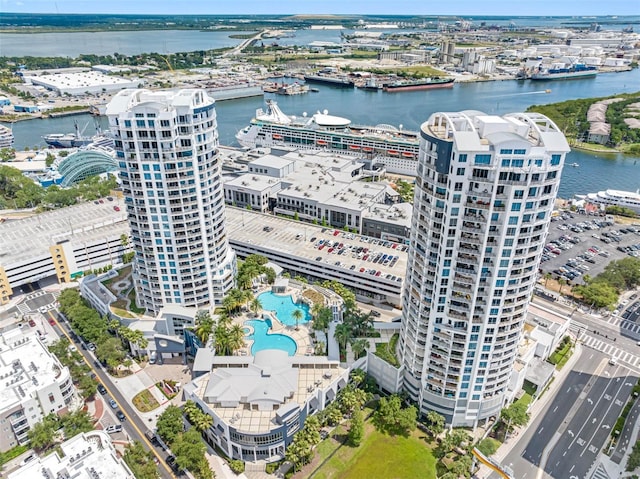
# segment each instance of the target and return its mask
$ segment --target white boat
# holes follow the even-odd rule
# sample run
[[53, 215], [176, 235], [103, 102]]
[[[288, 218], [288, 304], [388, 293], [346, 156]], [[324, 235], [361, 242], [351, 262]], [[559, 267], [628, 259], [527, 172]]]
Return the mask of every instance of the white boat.
[[586, 78], [591, 78], [596, 76], [598, 72], [597, 66], [589, 66], [582, 64], [574, 64], [570, 65], [559, 63], [546, 67], [541, 66], [531, 75], [530, 79], [535, 81], [554, 80], [564, 80]]
[[569, 165], [569, 166], [573, 167], [577, 167], [581, 166], [577, 163], [575, 162], [570, 164]]
[[235, 137], [241, 146], [248, 148], [280, 146], [291, 146], [301, 149], [314, 150], [323, 149], [360, 157], [384, 166], [388, 172], [415, 176], [417, 172], [417, 161], [419, 149], [418, 133], [387, 125], [365, 126], [353, 125], [349, 119], [331, 115], [326, 110], [307, 117], [306, 113], [299, 117], [286, 115], [280, 110], [275, 101], [267, 100], [267, 110], [258, 109], [250, 124], [239, 132]]
[[601, 206], [618, 206], [631, 209], [640, 214], [640, 190], [633, 192], [608, 189], [610, 190], [601, 191], [597, 193], [593, 193], [587, 194], [584, 198], [586, 202]]
[[13, 144], [14, 140], [14, 136], [12, 130], [6, 126], [0, 125], [0, 149], [5, 148], [11, 148]]

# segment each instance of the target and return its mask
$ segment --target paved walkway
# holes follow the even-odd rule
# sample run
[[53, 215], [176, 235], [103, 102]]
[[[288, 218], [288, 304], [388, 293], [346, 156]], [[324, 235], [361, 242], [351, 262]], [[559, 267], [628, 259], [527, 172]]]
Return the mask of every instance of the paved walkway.
[[87, 401], [85, 402], [88, 414], [92, 416], [96, 422], [100, 421], [104, 414], [104, 402], [102, 398], [96, 393], [93, 400]]

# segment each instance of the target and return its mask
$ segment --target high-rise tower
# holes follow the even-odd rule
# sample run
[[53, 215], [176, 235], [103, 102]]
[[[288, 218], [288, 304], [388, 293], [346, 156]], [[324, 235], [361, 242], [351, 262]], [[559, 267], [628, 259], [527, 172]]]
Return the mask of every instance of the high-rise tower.
[[188, 89], [177, 91], [153, 91], [139, 89], [122, 91], [115, 96], [106, 108], [111, 131], [114, 135], [123, 192], [125, 196], [135, 256], [133, 274], [139, 304], [154, 312], [171, 303], [195, 307], [220, 304], [224, 294], [232, 288], [235, 271], [235, 254], [229, 246], [225, 229], [225, 214], [214, 100], [202, 90]]
[[503, 405], [523, 328], [528, 303], [532, 294], [558, 188], [565, 155], [570, 149], [564, 136], [553, 122], [541, 115], [532, 113], [511, 114], [503, 117], [486, 115], [476, 110], [458, 113], [435, 113], [421, 127], [421, 140], [407, 273], [403, 295], [403, 316], [399, 352], [405, 369], [404, 386], [410, 397], [419, 403], [422, 412], [434, 410], [442, 414], [455, 426], [475, 426], [478, 420], [498, 414]]

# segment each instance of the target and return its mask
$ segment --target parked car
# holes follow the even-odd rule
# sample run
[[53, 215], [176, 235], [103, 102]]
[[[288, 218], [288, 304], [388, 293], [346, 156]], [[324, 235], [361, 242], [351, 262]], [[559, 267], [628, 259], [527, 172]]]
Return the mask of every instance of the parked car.
[[109, 399], [109, 405], [110, 405], [112, 409], [117, 409], [118, 406], [115, 400], [113, 399]]
[[101, 384], [99, 384], [97, 388], [98, 392], [102, 395], [106, 395], [107, 393], [107, 391], [105, 387]]
[[121, 410], [118, 410], [116, 413], [117, 418], [122, 422], [124, 422], [126, 420], [126, 416], [124, 414]]
[[114, 425], [111, 425], [106, 427], [105, 430], [108, 434], [112, 434], [114, 433], [121, 432], [122, 430], [122, 426], [118, 424]]

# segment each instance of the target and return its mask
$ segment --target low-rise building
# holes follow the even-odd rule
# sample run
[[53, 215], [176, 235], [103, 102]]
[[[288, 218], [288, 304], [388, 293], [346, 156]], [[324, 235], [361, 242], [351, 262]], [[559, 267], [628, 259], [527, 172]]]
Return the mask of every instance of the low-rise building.
[[[263, 212], [272, 211], [276, 214], [291, 217], [309, 222], [323, 223], [339, 228], [347, 228], [361, 233], [363, 227], [363, 218], [366, 212], [372, 210], [380, 205], [385, 206], [398, 200], [398, 194], [386, 184], [360, 181], [366, 174], [365, 165], [351, 157], [324, 151], [318, 152], [305, 152], [273, 149], [268, 153], [249, 162], [247, 166], [247, 173], [226, 181], [224, 185], [226, 203], [231, 205]], [[377, 221], [384, 222], [384, 217], [380, 217]]]
[[4, 424], [0, 436], [0, 451], [5, 451], [28, 442], [28, 433], [31, 428], [49, 414], [61, 414], [78, 405], [78, 400], [69, 370], [50, 352], [35, 329], [25, 324], [22, 328], [18, 327], [0, 334], [0, 423]]
[[8, 479], [62, 479], [66, 478], [81, 479], [136, 479], [133, 473], [125, 462], [118, 454], [108, 434], [101, 430], [97, 430], [80, 434], [60, 444], [61, 455], [57, 450], [48, 456], [38, 457], [8, 475]]
[[88, 72], [64, 73], [59, 73], [35, 75], [25, 73], [22, 76], [25, 83], [41, 86], [49, 90], [54, 91], [60, 95], [77, 95], [92, 94], [118, 91], [127, 88], [138, 88], [142, 80], [136, 78], [128, 79], [104, 74], [97, 71], [86, 71]]
[[338, 361], [331, 361], [324, 357], [312, 356], [289, 356], [283, 350], [263, 350], [250, 357], [234, 356], [217, 358], [208, 348], [200, 348], [196, 357], [193, 369], [195, 379], [184, 387], [185, 398], [194, 401], [202, 410], [213, 418], [213, 424], [205, 433], [205, 439], [209, 444], [219, 447], [229, 458], [252, 462], [260, 460], [271, 462], [284, 458], [285, 449], [291, 442], [295, 433], [302, 429], [307, 417], [325, 408], [348, 383], [349, 369], [342, 368]]

